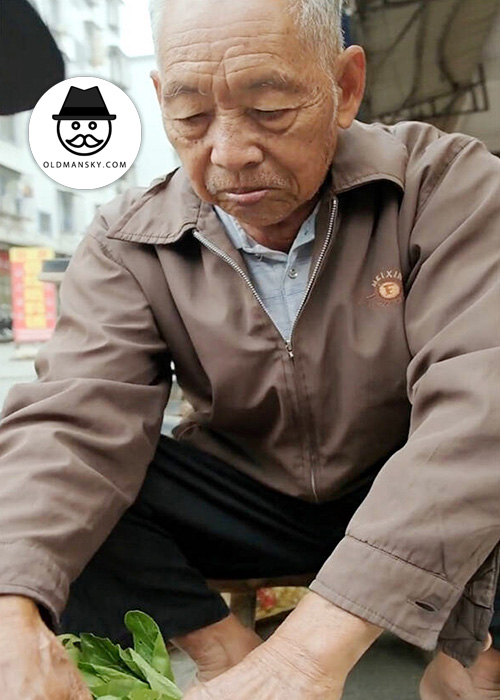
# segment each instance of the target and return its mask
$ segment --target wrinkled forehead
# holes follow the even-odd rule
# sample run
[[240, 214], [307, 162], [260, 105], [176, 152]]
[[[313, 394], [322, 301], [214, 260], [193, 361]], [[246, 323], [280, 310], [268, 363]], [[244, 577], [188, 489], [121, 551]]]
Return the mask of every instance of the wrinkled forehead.
[[307, 82], [305, 76], [311, 72], [315, 62], [299, 37], [290, 14], [284, 10], [282, 0], [250, 0], [249, 4], [223, 0], [218, 0], [207, 6], [204, 0], [197, 0], [199, 12], [189, 13], [184, 5], [174, 0], [176, 10], [172, 19], [170, 12], [165, 17], [159, 34], [158, 53], [158, 62], [163, 84], [163, 94], [167, 97], [183, 92], [193, 92], [210, 93], [215, 90], [235, 92], [259, 88], [264, 81], [282, 89], [285, 84], [290, 91]]

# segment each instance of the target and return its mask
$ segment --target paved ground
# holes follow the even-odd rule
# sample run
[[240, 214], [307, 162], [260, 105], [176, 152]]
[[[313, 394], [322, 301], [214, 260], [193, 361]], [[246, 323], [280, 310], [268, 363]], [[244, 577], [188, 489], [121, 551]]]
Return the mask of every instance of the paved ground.
[[[418, 681], [426, 662], [424, 654], [418, 650], [401, 642], [396, 638], [385, 634], [362, 660], [350, 678], [342, 700], [418, 700]], [[0, 408], [3, 403], [9, 389], [15, 383], [31, 381], [36, 377], [32, 357], [34, 348], [25, 348], [21, 351], [16, 351], [13, 343], [0, 343]], [[183, 688], [193, 675], [193, 667], [187, 658], [176, 652], [174, 656], [174, 666], [179, 682]], [[164, 429], [166, 433], [179, 420], [174, 416], [166, 414]]]

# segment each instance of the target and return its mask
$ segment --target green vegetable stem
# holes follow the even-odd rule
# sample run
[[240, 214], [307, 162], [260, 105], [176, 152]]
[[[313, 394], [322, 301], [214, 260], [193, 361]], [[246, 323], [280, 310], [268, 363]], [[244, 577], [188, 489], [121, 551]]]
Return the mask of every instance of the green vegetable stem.
[[78, 636], [70, 634], [61, 635], [57, 638], [63, 645], [68, 655], [77, 666], [93, 697], [100, 700], [182, 700], [182, 693], [175, 683], [170, 660], [163, 637], [157, 624], [151, 617], [141, 611], [129, 611], [125, 617], [125, 624], [133, 637], [133, 648], [124, 649], [108, 639], [85, 633]]

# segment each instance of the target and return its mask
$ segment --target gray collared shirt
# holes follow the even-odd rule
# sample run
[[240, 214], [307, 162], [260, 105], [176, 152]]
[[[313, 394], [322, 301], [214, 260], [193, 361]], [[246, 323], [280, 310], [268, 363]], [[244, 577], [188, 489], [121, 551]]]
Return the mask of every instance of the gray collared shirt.
[[244, 259], [254, 286], [274, 323], [285, 340], [289, 342], [294, 322], [306, 291], [309, 275], [315, 232], [316, 220], [319, 207], [319, 202], [314, 210], [302, 225], [288, 253], [271, 249], [258, 243], [248, 235], [234, 218], [218, 207], [214, 207], [229, 237]]

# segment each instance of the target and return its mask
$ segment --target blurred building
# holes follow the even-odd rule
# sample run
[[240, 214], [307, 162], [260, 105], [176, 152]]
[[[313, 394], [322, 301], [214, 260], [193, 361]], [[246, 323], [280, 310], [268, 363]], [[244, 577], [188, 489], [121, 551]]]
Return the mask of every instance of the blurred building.
[[[117, 183], [95, 190], [73, 190], [57, 184], [41, 171], [31, 155], [28, 138], [29, 111], [17, 115], [0, 117], [0, 304], [10, 303], [10, 288], [8, 251], [11, 246], [45, 246], [54, 249], [57, 255], [70, 255], [74, 250], [97, 207], [134, 182], [134, 166]], [[120, 48], [121, 0], [30, 0], [50, 29], [64, 57], [67, 77], [94, 76], [109, 80], [128, 92], [129, 83], [128, 60]]]

